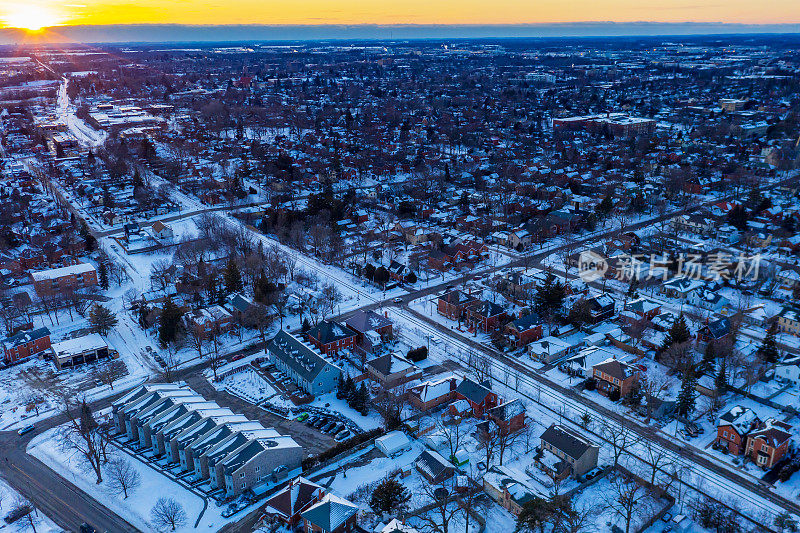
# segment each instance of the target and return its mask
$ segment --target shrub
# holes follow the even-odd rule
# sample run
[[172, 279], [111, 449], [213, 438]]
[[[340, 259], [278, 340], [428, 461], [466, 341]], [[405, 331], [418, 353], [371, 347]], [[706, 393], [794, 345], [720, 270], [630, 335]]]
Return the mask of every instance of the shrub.
[[615, 402], [619, 400], [620, 398], [620, 391], [617, 389], [613, 389], [610, 391], [608, 396], [611, 401]]
[[428, 354], [428, 350], [426, 346], [422, 346], [415, 349], [410, 350], [407, 355], [408, 359], [413, 362], [419, 362], [427, 358]]
[[595, 378], [591, 377], [585, 381], [585, 389], [589, 391], [592, 391], [596, 389], [596, 387], [597, 383]]

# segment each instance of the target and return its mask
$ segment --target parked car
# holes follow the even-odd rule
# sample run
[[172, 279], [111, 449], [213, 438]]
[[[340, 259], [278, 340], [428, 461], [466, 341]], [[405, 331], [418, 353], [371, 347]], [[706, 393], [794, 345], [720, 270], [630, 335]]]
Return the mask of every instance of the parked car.
[[333, 428], [336, 427], [336, 422], [329, 422], [321, 428], [322, 431], [326, 433], [330, 433]]
[[593, 479], [598, 476], [603, 472], [603, 468], [598, 467], [591, 470], [584, 475], [584, 481], [587, 481]]
[[81, 524], [79, 529], [80, 533], [96, 533], [96, 529], [92, 526], [87, 523], [82, 523], [84, 524]]
[[34, 430], [35, 429], [35, 425], [34, 424], [30, 424], [18, 430], [18, 435], [22, 436]]
[[348, 430], [344, 430], [335, 435], [334, 439], [338, 442], [342, 442], [342, 441], [346, 440], [352, 436], [351, 432]]
[[314, 426], [312, 425], [317, 421], [317, 417], [314, 415], [310, 415], [305, 421], [306, 424], [310, 426]]
[[334, 435], [339, 433], [345, 429], [345, 424], [340, 422], [336, 424], [333, 429], [329, 432]]
[[396, 304], [401, 304], [403, 301], [401, 297], [397, 297], [393, 299], [393, 302]]
[[309, 418], [309, 413], [305, 412], [303, 413], [302, 413], [295, 419], [299, 422], [302, 422]]

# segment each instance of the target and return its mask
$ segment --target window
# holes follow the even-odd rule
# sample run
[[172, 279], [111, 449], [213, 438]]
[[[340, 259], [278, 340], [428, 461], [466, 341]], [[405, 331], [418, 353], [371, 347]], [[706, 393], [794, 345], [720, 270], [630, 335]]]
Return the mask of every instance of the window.
[[240, 478], [244, 478], [245, 476], [245, 472], [241, 472], [243, 473], [240, 473]]
[[728, 433], [727, 431], [723, 431], [723, 438], [728, 438]]
[[256, 466], [255, 468], [255, 472], [258, 473], [260, 470], [260, 466]]

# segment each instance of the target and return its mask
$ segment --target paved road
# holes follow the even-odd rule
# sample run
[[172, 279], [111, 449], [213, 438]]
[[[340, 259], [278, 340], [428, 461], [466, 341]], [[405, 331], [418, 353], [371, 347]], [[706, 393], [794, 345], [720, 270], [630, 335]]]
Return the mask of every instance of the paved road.
[[[48, 419], [37, 422], [35, 431], [20, 437], [15, 430], [0, 432], [0, 476], [61, 527], [68, 531], [75, 532], [83, 522], [90, 524], [100, 532], [134, 532], [138, 530], [83, 491], [51, 469], [42, 462], [26, 453], [27, 446], [33, 437], [67, 421], [63, 415], [56, 415]], [[121, 392], [108, 398], [96, 401], [93, 406], [97, 411], [110, 406], [112, 400], [122, 394]]]

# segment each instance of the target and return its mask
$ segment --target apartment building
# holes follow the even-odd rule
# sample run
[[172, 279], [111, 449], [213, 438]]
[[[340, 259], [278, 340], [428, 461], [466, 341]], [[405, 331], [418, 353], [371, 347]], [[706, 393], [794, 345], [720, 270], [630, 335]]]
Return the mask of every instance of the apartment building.
[[30, 275], [35, 291], [38, 296], [43, 296], [55, 294], [62, 294], [71, 290], [75, 290], [98, 285], [97, 271], [93, 265], [86, 263], [80, 263], [74, 265], [34, 272], [33, 271]]

